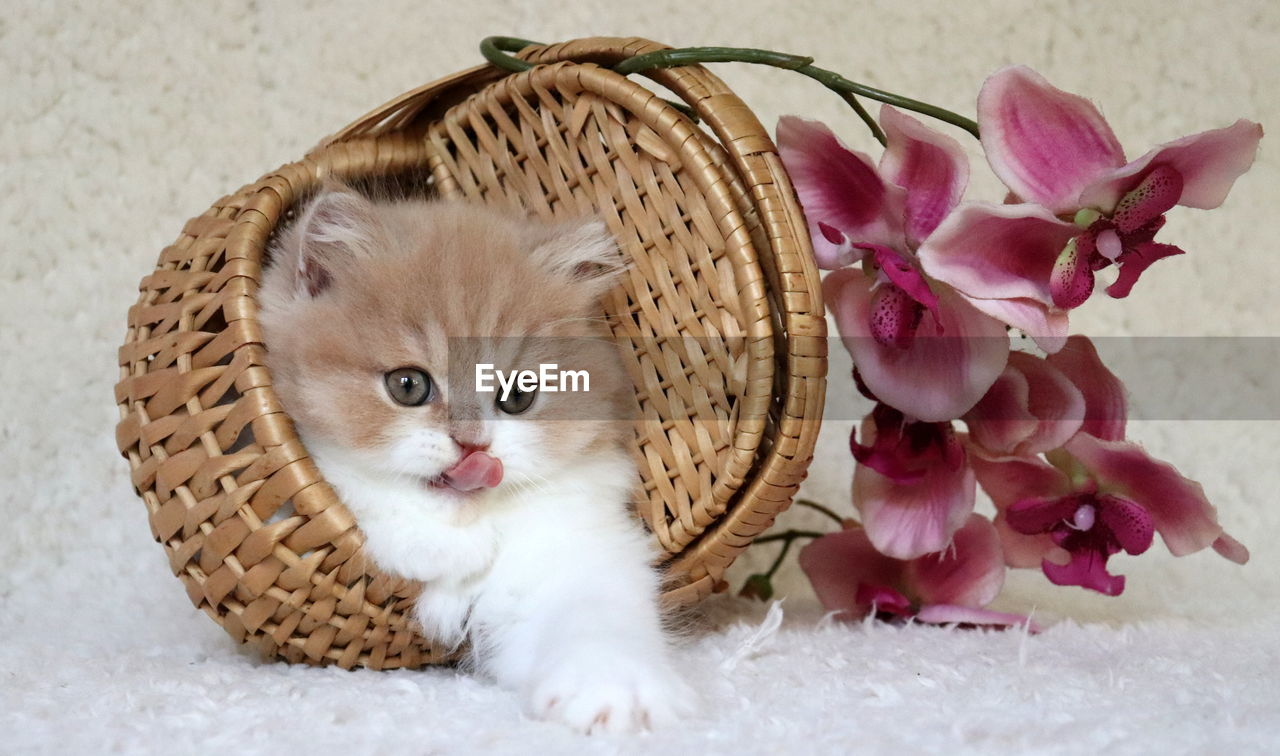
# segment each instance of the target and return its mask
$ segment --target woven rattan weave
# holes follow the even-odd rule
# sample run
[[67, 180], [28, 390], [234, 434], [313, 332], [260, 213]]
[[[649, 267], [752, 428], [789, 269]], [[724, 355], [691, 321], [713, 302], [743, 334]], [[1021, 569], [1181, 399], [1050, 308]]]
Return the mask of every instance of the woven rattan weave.
[[120, 357], [118, 441], [150, 516], [151, 527], [192, 600], [237, 639], [289, 660], [389, 669], [445, 661], [445, 655], [416, 633], [404, 613], [418, 586], [377, 572], [361, 555], [362, 535], [310, 459], [272, 390], [254, 300], [269, 236], [295, 203], [330, 175], [355, 181], [414, 174], [441, 196], [514, 204], [546, 218], [598, 213], [633, 263], [628, 278], [607, 301], [617, 337], [630, 346], [628, 362], [642, 411], [635, 447], [643, 480], [636, 508], [663, 549], [671, 604], [690, 604], [714, 591], [731, 561], [789, 504], [810, 460], [823, 403], [826, 341], [819, 281], [800, 209], [768, 134], [748, 108], [714, 76], [697, 65], [653, 71], [652, 80], [691, 106], [699, 125], [646, 85], [611, 71], [608, 65], [662, 47], [646, 40], [597, 38], [523, 50], [520, 57], [539, 65], [518, 74], [487, 66], [467, 70], [401, 96], [350, 125], [304, 157], [223, 198], [188, 224], [141, 283]]

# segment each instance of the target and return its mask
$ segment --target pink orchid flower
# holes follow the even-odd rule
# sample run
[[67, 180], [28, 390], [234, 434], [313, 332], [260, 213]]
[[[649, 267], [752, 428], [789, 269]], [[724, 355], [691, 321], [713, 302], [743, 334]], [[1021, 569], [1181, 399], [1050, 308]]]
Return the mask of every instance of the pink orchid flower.
[[1043, 358], [1016, 351], [1011, 353], [1005, 370], [980, 401], [963, 418], [968, 426], [970, 443], [988, 457], [1033, 456], [1059, 448], [1080, 431], [1108, 440], [1124, 439], [1126, 407], [1123, 384], [1102, 363], [1092, 342], [1086, 337], [1077, 335], [1069, 338], [1061, 351]]
[[1126, 578], [1107, 572], [1107, 559], [1120, 551], [1135, 555], [1145, 552], [1158, 532], [1173, 555], [1184, 556], [1209, 546], [1229, 560], [1242, 564], [1250, 558], [1247, 549], [1224, 531], [1200, 484], [1181, 476], [1173, 467], [1149, 456], [1139, 445], [1124, 440], [1104, 440], [1083, 432], [1075, 435], [1064, 447], [1049, 454], [1052, 465], [1036, 457], [992, 460], [975, 453], [969, 458], [981, 486], [990, 495], [999, 513], [996, 523], [1010, 567], [1040, 567], [1051, 582], [1060, 585], [1077, 585], [1113, 596], [1122, 593]]
[[1013, 351], [1003, 373], [974, 408], [962, 416], [969, 428], [968, 445], [961, 442], [951, 422], [916, 422], [888, 404], [879, 403], [850, 440], [851, 451], [857, 462], [853, 484], [853, 503], [861, 515], [867, 536], [880, 552], [897, 559], [912, 559], [942, 549], [974, 508], [976, 482], [966, 449], [991, 459], [1032, 456], [1059, 448], [1081, 431], [1109, 440], [1124, 439], [1126, 405], [1122, 384], [1101, 362], [1092, 343], [1085, 336], [1073, 336], [1059, 352], [1044, 358]]
[[[996, 388], [978, 405], [993, 415], [1010, 417], [1009, 427], [984, 419], [970, 420], [970, 465], [999, 512], [995, 522], [1010, 567], [1040, 567], [1055, 585], [1079, 585], [1111, 596], [1120, 594], [1126, 580], [1107, 571], [1107, 559], [1122, 550], [1134, 556], [1147, 551], [1157, 531], [1177, 557], [1211, 546], [1225, 557], [1242, 564], [1248, 559], [1248, 550], [1224, 532], [1200, 485], [1180, 475], [1173, 467], [1149, 456], [1139, 445], [1126, 441], [1127, 406], [1122, 383], [1101, 361], [1091, 340], [1076, 334], [1058, 351], [1025, 373], [1030, 401], [1023, 406], [1018, 395], [1005, 406], [988, 407], [987, 401], [1001, 401], [1002, 388]], [[1033, 454], [1076, 423], [1061, 412], [1059, 376], [1064, 377], [1080, 394], [1078, 429], [1061, 447], [1048, 452], [1049, 464]], [[1037, 424], [1018, 425], [1018, 412], [1025, 411]], [[1046, 420], [1059, 426], [1041, 431]], [[1030, 454], [1019, 457], [1007, 453], [1021, 450]], [[1035, 364], [1018, 358], [1011, 365]]]
[[886, 618], [911, 618], [925, 623], [1011, 626], [1029, 623], [1025, 616], [997, 612], [983, 608], [996, 597], [1003, 585], [1005, 571], [1000, 542], [990, 520], [973, 514], [956, 534], [948, 550], [906, 561], [890, 558], [877, 551], [863, 529], [856, 526], [820, 537], [804, 547], [798, 560], [823, 606], [829, 611], [838, 612], [846, 619], [858, 619], [873, 613]]
[[941, 423], [911, 421], [897, 410], [881, 402], [863, 422], [860, 433], [864, 443], [857, 443], [857, 433], [850, 440], [851, 451], [857, 462], [853, 483], [853, 501], [861, 516], [866, 535], [879, 552], [896, 559], [912, 559], [944, 549], [973, 510], [976, 494], [976, 481], [963, 446], [950, 421]]
[[1176, 205], [1209, 210], [1222, 204], [1235, 180], [1251, 167], [1263, 132], [1259, 124], [1239, 119], [1234, 125], [1169, 142], [1128, 163], [1114, 134], [1095, 106], [1084, 98], [1055, 88], [1032, 69], [1014, 65], [989, 76], [977, 100], [981, 141], [993, 171], [1023, 203], [998, 206], [968, 203], [953, 212], [918, 251], [921, 262], [928, 275], [951, 285], [980, 310], [1030, 334], [1045, 351], [1055, 352], [1066, 339], [1069, 310], [1085, 302], [1094, 290], [1096, 270], [1118, 265], [1118, 278], [1106, 290], [1114, 298], [1126, 297], [1144, 269], [1157, 260], [1184, 252], [1178, 247], [1153, 241], [1168, 211]]
[[886, 105], [879, 116], [888, 141], [878, 171], [867, 156], [847, 149], [823, 124], [788, 116], [780, 119], [777, 131], [779, 150], [808, 218], [819, 267], [838, 270], [826, 277], [822, 291], [865, 386], [879, 399], [922, 421], [944, 421], [956, 418], [976, 402], [999, 375], [1008, 353], [1008, 337], [1001, 323], [985, 315], [948, 287], [929, 282], [922, 274], [913, 252], [958, 203], [968, 179], [968, 167], [958, 143]]

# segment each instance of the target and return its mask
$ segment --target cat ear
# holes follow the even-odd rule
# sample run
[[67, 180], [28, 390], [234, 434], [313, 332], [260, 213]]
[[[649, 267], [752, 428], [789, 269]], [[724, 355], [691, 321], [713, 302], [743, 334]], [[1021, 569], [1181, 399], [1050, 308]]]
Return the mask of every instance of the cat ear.
[[296, 280], [299, 292], [314, 297], [329, 288], [337, 274], [354, 260], [371, 254], [378, 223], [372, 203], [360, 194], [346, 187], [328, 186], [312, 201], [299, 222]]
[[551, 226], [549, 237], [534, 249], [532, 257], [555, 275], [568, 278], [585, 290], [592, 299], [597, 298], [616, 285], [627, 266], [614, 238], [601, 220], [593, 218]]

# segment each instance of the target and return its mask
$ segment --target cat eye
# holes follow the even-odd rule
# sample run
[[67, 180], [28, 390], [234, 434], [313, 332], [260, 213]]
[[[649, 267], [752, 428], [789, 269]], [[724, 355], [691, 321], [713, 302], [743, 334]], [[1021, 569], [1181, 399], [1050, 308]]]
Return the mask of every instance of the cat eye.
[[421, 369], [409, 367], [404, 367], [385, 373], [384, 380], [389, 396], [399, 404], [407, 406], [419, 406], [430, 400], [435, 395], [434, 386], [430, 375]]
[[497, 408], [506, 414], [515, 415], [525, 412], [532, 404], [536, 396], [536, 390], [528, 391], [522, 391], [513, 386], [505, 399], [500, 395], [496, 402]]

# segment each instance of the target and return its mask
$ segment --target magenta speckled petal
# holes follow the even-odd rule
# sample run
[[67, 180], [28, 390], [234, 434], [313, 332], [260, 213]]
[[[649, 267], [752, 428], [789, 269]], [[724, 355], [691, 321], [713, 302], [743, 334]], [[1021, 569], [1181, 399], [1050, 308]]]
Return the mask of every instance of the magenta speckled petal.
[[1125, 576], [1111, 575], [1106, 568], [1107, 555], [1092, 549], [1082, 549], [1071, 553], [1071, 561], [1063, 566], [1046, 560], [1042, 565], [1043, 572], [1053, 584], [1063, 586], [1080, 586], [1111, 596], [1121, 595], [1125, 586]]
[[1181, 175], [1174, 169], [1166, 165], [1160, 165], [1151, 170], [1138, 186], [1126, 193], [1118, 203], [1112, 216], [1116, 229], [1123, 234], [1131, 233], [1140, 229], [1157, 219], [1176, 205], [1183, 191], [1184, 184]]
[[1163, 144], [1119, 169], [1102, 176], [1082, 192], [1080, 207], [1095, 207], [1109, 212], [1128, 193], [1153, 166], [1168, 166], [1180, 175], [1183, 185], [1177, 204], [1198, 209], [1214, 209], [1223, 203], [1235, 181], [1252, 167], [1263, 131], [1259, 124], [1241, 118], [1229, 127], [1203, 132]]
[[1123, 497], [1136, 503], [1150, 514], [1155, 527], [1174, 556], [1183, 556], [1211, 546], [1223, 533], [1215, 509], [1206, 497], [1200, 484], [1183, 476], [1169, 464], [1152, 458], [1139, 445], [1124, 441], [1105, 441], [1086, 434], [1077, 434], [1065, 447], [1066, 451], [1083, 465], [1097, 482], [1100, 491]]
[[872, 333], [874, 281], [858, 269], [844, 269], [828, 274], [823, 283], [824, 298], [866, 387], [880, 400], [921, 421], [945, 421], [959, 417], [980, 399], [1004, 368], [1010, 342], [1002, 324], [985, 315], [944, 286], [938, 293], [938, 319], [926, 314], [916, 328], [908, 347], [884, 346]]
[[1111, 532], [1119, 546], [1129, 554], [1136, 555], [1143, 553], [1150, 547], [1154, 536], [1154, 523], [1149, 513], [1140, 505], [1123, 497], [1106, 494], [1097, 496], [1099, 506], [1097, 511], [1098, 523]]
[[1142, 274], [1151, 265], [1159, 260], [1186, 253], [1177, 246], [1153, 242], [1145, 242], [1122, 255], [1118, 278], [1106, 289], [1106, 293], [1113, 298], [1126, 298]]

